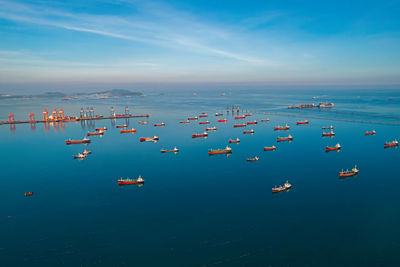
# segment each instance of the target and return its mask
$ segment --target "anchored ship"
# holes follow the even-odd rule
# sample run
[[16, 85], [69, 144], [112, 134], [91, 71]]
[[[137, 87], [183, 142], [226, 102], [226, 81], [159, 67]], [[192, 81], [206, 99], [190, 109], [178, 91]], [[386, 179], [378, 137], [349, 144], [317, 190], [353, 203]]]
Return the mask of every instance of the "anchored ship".
[[223, 154], [227, 154], [232, 153], [232, 148], [231, 148], [228, 146], [227, 145], [225, 149], [209, 149], [208, 153], [210, 154], [208, 155]]
[[247, 122], [247, 125], [256, 124], [258, 123], [256, 120], [255, 121], [251, 121]]
[[68, 145], [69, 144], [79, 144], [86, 143], [90, 143], [91, 141], [90, 139], [85, 137], [86, 138], [84, 138], [81, 140], [73, 140], [69, 139], [64, 142]]
[[254, 132], [254, 131], [252, 128], [251, 130], [243, 131], [243, 134], [253, 134]]
[[246, 127], [246, 123], [242, 123], [244, 124], [236, 124], [233, 126], [234, 128], [241, 127]]
[[136, 131], [136, 129], [134, 128], [130, 129], [121, 129], [120, 131], [121, 135], [123, 133], [135, 133]]
[[258, 161], [259, 159], [259, 157], [255, 156], [257, 157], [251, 158], [247, 158], [246, 161]]
[[210, 122], [208, 121], [200, 121], [199, 124], [201, 125], [206, 124], [210, 124]]
[[333, 126], [331, 125], [332, 126], [327, 126], [321, 128], [323, 129], [328, 129], [333, 130]]
[[116, 128], [126, 128], [127, 126], [127, 124], [123, 124], [125, 125], [117, 125]]
[[331, 147], [329, 146], [327, 146], [325, 150], [326, 152], [333, 151], [337, 151], [341, 149], [341, 145], [339, 143], [337, 144], [336, 145]]
[[322, 133], [322, 137], [333, 136], [335, 136], [335, 134], [333, 130], [330, 131], [332, 132], [324, 132]]
[[107, 129], [108, 128], [104, 126], [103, 128], [96, 128], [95, 131], [106, 131]]
[[235, 140], [229, 140], [229, 143], [240, 143], [240, 139], [238, 138]]
[[277, 138], [277, 142], [287, 141], [291, 142], [293, 139], [294, 138], [290, 135], [287, 137], [279, 137]]
[[155, 137], [144, 137], [140, 138], [140, 142], [144, 142], [151, 141], [157, 142], [159, 139], [159, 137], [157, 136], [153, 136]]
[[126, 179], [122, 178], [118, 179], [118, 184], [120, 185], [124, 185], [139, 184], [143, 184], [144, 182], [143, 178], [139, 175], [140, 176], [136, 179], [124, 178]]
[[154, 124], [155, 127], [158, 126], [164, 127], [165, 125], [165, 124], [163, 121], [162, 123], [158, 123]]
[[244, 119], [247, 117], [243, 116], [235, 116], [234, 119]]
[[264, 147], [264, 151], [272, 151], [276, 150], [276, 146], [272, 146], [268, 147]]
[[208, 131], [216, 131], [217, 129], [215, 126], [213, 127], [209, 127], [204, 130]]
[[375, 135], [376, 131], [374, 130], [370, 131], [366, 131], [365, 134], [366, 136], [371, 135]]
[[179, 149], [176, 147], [173, 148], [175, 149], [161, 149], [161, 153], [166, 153], [171, 152], [175, 153], [179, 152]]
[[224, 114], [220, 113], [216, 113], [215, 116], [222, 116]]
[[104, 134], [104, 131], [97, 131], [95, 132], [87, 132], [87, 136], [91, 136], [102, 135]]
[[393, 147], [397, 147], [399, 143], [397, 140], [395, 140], [391, 142], [385, 142], [384, 147], [384, 148]]
[[208, 134], [209, 133], [205, 132], [201, 134], [192, 134], [192, 138], [205, 137], [209, 136], [208, 135]]
[[201, 118], [204, 118], [209, 116], [206, 114], [202, 114], [198, 116]]
[[287, 180], [283, 186], [282, 185], [278, 187], [274, 186], [276, 187], [272, 188], [272, 193], [276, 193], [278, 192], [285, 191], [291, 188], [292, 186]]
[[148, 121], [139, 121], [140, 124], [148, 124]]
[[297, 121], [296, 124], [298, 125], [309, 124], [309, 121], [307, 120], [303, 120], [305, 121]]
[[227, 122], [227, 119], [218, 119], [218, 122]]
[[186, 124], [191, 122], [188, 120], [184, 121], [180, 121], [181, 124]]
[[198, 120], [198, 119], [197, 115], [196, 117], [189, 117], [188, 120]]
[[339, 172], [339, 175], [341, 178], [346, 177], [354, 176], [358, 174], [359, 170], [358, 171], [357, 166], [355, 166], [352, 170], [348, 170], [344, 171], [343, 170]]
[[262, 119], [261, 122], [269, 122], [271, 120], [268, 118], [266, 119]]
[[289, 130], [290, 128], [291, 127], [286, 124], [285, 126], [278, 126], [274, 127], [274, 131], [281, 130]]

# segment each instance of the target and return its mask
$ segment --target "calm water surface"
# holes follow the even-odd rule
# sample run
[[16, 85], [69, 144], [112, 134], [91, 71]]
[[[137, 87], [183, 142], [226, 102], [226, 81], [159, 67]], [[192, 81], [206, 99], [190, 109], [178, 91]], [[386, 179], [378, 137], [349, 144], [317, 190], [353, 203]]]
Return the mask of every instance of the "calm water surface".
[[[103, 100], [81, 99], [67, 102], [59, 100], [25, 100], [0, 102], [0, 120], [7, 120], [8, 112], [13, 112], [17, 119], [27, 119], [30, 110], [38, 117], [44, 109], [63, 108], [67, 115], [78, 115], [81, 107], [93, 106], [97, 114], [108, 115], [112, 105], [120, 114], [127, 105], [133, 114], [151, 113], [148, 125], [139, 125], [139, 119], [128, 119], [129, 127], [137, 128], [137, 133], [121, 135], [114, 124], [123, 124], [126, 120], [51, 125], [47, 130], [43, 124], [21, 124], [12, 129], [7, 125], [0, 126], [1, 168], [0, 191], [0, 255], [3, 266], [107, 265], [118, 266], [332, 266], [399, 266], [398, 252], [400, 248], [400, 193], [399, 149], [383, 149], [383, 143], [400, 137], [400, 126], [381, 124], [357, 123], [340, 119], [372, 120], [389, 123], [400, 122], [400, 93], [395, 91], [364, 91], [251, 91], [234, 91], [222, 97], [219, 92], [199, 92], [196, 96], [189, 92], [150, 92], [146, 98], [126, 98]], [[241, 128], [233, 128], [234, 120], [229, 113], [227, 123], [216, 123], [215, 112], [225, 112], [227, 106], [234, 104], [256, 112], [249, 120], [270, 117], [270, 122], [251, 126], [255, 131], [255, 135], [244, 135]], [[84, 150], [84, 145], [64, 145], [65, 138], [83, 138], [88, 131], [105, 126], [109, 129], [102, 138], [94, 136], [87, 148], [94, 152], [83, 161], [73, 160], [71, 156]], [[218, 130], [210, 133], [207, 139], [192, 139], [191, 134], [204, 131], [205, 126], [194, 122], [187, 125], [177, 122], [206, 111], [212, 126], [217, 126]], [[337, 107], [331, 112], [286, 110], [287, 105], [322, 101], [334, 101]], [[241, 144], [232, 144], [232, 156], [208, 156], [208, 148], [224, 148], [230, 138], [241, 138]], [[117, 179], [122, 176], [136, 178], [140, 173], [146, 181], [143, 186], [117, 186]], [[340, 180], [337, 173], [343, 168], [352, 168], [356, 163], [360, 171], [359, 176]], [[293, 185], [292, 191], [275, 194], [270, 193], [273, 186], [283, 184], [288, 179]], [[321, 127], [333, 124], [337, 135], [333, 139], [321, 137]], [[295, 137], [292, 143], [276, 143], [276, 136], [286, 136], [290, 133]], [[160, 136], [159, 143], [139, 143], [139, 137]], [[290, 132], [273, 132], [273, 126], [287, 123], [291, 126]], [[343, 151], [326, 153], [324, 147], [339, 142]], [[160, 154], [160, 148], [180, 148], [179, 154]], [[295, 126], [296, 120], [309, 119], [311, 125]], [[263, 152], [263, 146], [277, 145], [276, 152]], [[364, 136], [364, 131], [374, 129], [378, 132], [375, 136]], [[259, 162], [246, 162], [246, 158], [260, 156]], [[167, 127], [152, 127], [156, 122], [165, 122]], [[24, 197], [23, 192], [34, 191], [34, 197]], [[274, 112], [280, 115], [264, 115], [260, 112]]]

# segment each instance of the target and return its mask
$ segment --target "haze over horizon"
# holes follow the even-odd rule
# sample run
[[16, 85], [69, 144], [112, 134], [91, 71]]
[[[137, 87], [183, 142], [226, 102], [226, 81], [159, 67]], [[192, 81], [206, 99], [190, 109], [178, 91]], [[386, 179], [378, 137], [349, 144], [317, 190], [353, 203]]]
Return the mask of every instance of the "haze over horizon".
[[115, 88], [134, 89], [136, 85], [142, 85], [142, 88], [192, 84], [200, 88], [212, 88], [216, 86], [247, 85], [287, 86], [316, 85], [373, 87], [378, 86], [398, 86], [400, 82], [400, 1], [387, 1], [380, 3], [373, 1], [338, 1], [327, 3], [316, 1], [255, 1], [250, 4], [244, 1], [132, 1], [128, 0], [112, 1], [62, 1], [0, 0], [0, 92], [41, 91], [53, 91], [68, 90], [75, 92], [82, 89]]

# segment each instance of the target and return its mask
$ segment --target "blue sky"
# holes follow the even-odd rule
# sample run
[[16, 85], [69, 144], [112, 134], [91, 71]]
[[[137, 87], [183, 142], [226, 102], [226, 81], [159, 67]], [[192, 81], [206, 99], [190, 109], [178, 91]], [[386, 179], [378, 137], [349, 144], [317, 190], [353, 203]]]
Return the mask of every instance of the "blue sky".
[[400, 84], [400, 1], [278, 1], [177, 1], [140, 1], [130, 0], [110, 1], [106, 0], [94, 1], [36, 1], [0, 0], [0, 89], [44, 85], [81, 86], [93, 84], [112, 86], [116, 84], [143, 83], [250, 83], [281, 85], [299, 84], [386, 85]]

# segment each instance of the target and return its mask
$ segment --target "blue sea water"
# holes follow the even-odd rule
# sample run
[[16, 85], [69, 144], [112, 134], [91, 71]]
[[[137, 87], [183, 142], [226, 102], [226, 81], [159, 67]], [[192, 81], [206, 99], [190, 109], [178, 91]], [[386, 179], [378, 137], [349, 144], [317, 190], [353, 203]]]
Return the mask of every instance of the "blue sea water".
[[[38, 118], [44, 109], [63, 108], [67, 115], [78, 115], [81, 107], [93, 106], [96, 114], [108, 115], [111, 105], [121, 114], [127, 105], [133, 114], [151, 114], [148, 125], [138, 124], [141, 119], [93, 121], [50, 125], [47, 130], [44, 124], [19, 124], [12, 130], [9, 125], [0, 125], [1, 170], [0, 189], [0, 255], [3, 266], [76, 266], [308, 266], [398, 266], [400, 262], [397, 255], [400, 248], [400, 194], [399, 148], [383, 149], [384, 142], [400, 138], [400, 92], [383, 90], [273, 91], [232, 91], [221, 97], [221, 92], [201, 91], [194, 95], [189, 91], [148, 92], [146, 98], [86, 99], [63, 101], [58, 99], [36, 100], [12, 100], [0, 102], [0, 120], [7, 120], [8, 112], [14, 112], [16, 119], [27, 119], [31, 110]], [[234, 120], [231, 113], [226, 114], [226, 106], [238, 105], [254, 114], [246, 120], [258, 120], [259, 124], [246, 127], [255, 130], [254, 135], [243, 135], [243, 128], [233, 128]], [[217, 126], [217, 132], [210, 132], [208, 138], [191, 139], [191, 134], [203, 132], [206, 126], [196, 123], [178, 124], [182, 120], [207, 111], [211, 126]], [[287, 110], [288, 105], [332, 100], [337, 105], [330, 111], [308, 110]], [[105, 126], [109, 129], [103, 137], [94, 136], [90, 145], [65, 145], [64, 140], [82, 138], [88, 131]], [[209, 157], [207, 151], [211, 148], [224, 148], [235, 137], [241, 138], [240, 144], [231, 144], [233, 152], [230, 156], [220, 155]], [[135, 178], [140, 174], [146, 180], [143, 186], [117, 186], [117, 178], [127, 176]], [[358, 176], [339, 180], [338, 171], [355, 166], [361, 170]], [[273, 186], [283, 184], [287, 179], [294, 185], [290, 192], [270, 193]], [[115, 125], [125, 123], [138, 130], [135, 134], [120, 134]], [[332, 125], [337, 135], [333, 138], [321, 138], [322, 126]], [[82, 151], [85, 147], [94, 152], [83, 161], [73, 160], [71, 156]], [[293, 143], [276, 143], [276, 136], [294, 135]], [[273, 126], [289, 123], [291, 127], [289, 132], [273, 132]], [[325, 146], [339, 143], [343, 146], [340, 152], [325, 152]], [[140, 143], [138, 138], [159, 135], [161, 141]], [[160, 148], [180, 148], [179, 154], [160, 154]], [[223, 112], [228, 123], [216, 123], [215, 112]], [[296, 126], [296, 120], [309, 119], [310, 125]], [[246, 162], [246, 157], [260, 156], [259, 162]], [[276, 145], [278, 150], [265, 152], [262, 147]], [[364, 136], [365, 130], [377, 130], [376, 136]], [[166, 122], [166, 127], [152, 127], [156, 122]], [[26, 191], [34, 191], [34, 197], [23, 197]], [[260, 119], [269, 117], [271, 122], [261, 123]]]

